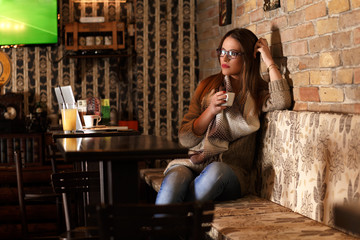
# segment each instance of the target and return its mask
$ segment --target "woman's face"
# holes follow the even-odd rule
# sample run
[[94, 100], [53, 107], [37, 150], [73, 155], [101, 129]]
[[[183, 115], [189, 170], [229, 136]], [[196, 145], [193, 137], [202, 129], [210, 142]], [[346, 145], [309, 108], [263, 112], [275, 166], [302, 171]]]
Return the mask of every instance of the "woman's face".
[[[234, 78], [239, 78], [242, 71], [243, 62], [243, 58], [242, 55], [232, 56], [229, 57], [230, 53], [228, 53], [223, 56], [220, 55], [220, 63], [223, 75], [230, 75]], [[239, 41], [229, 36], [224, 41], [222, 45], [222, 50], [235, 52], [237, 53], [241, 53], [243, 52], [242, 47]]]

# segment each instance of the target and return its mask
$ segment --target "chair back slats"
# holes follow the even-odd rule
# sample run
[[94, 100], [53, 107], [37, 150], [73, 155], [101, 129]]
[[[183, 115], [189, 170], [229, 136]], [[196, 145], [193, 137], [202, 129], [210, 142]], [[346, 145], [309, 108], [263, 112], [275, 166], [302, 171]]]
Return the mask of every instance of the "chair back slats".
[[6, 134], [0, 134], [0, 165], [13, 165], [15, 162], [15, 158], [14, 153], [15, 151], [19, 152], [23, 164], [27, 164], [29, 166], [42, 166], [44, 158], [43, 143], [43, 133], [25, 133], [27, 134], [19, 133], [8, 133]]
[[[113, 218], [113, 225], [121, 226], [124, 228], [143, 228], [145, 227], [150, 229], [154, 229], [158, 226], [161, 226], [165, 228], [171, 227], [169, 228], [176, 230], [177, 228], [183, 230], [184, 230], [193, 224], [193, 220], [192, 216], [179, 216], [175, 217], [167, 216], [166, 217], [162, 216], [163, 217], [146, 216], [141, 218], [141, 221], [139, 221], [139, 216], [137, 217], [128, 217], [125, 216], [121, 217], [117, 217]], [[177, 225], [171, 226], [176, 222]]]
[[98, 206], [97, 209], [98, 222], [101, 239], [124, 239], [128, 237], [132, 239], [153, 239], [165, 237], [169, 239], [176, 239], [180, 236], [185, 239], [203, 239], [205, 232], [210, 230], [214, 212], [214, 206], [213, 202], [207, 202], [203, 203], [195, 202], [182, 203], [164, 205], [144, 204], [134, 204], [108, 205]]
[[[26, 171], [36, 176], [25, 175], [23, 170], [23, 165], [25, 166], [26, 160], [25, 162], [24, 156], [21, 151], [17, 150], [13, 152], [16, 170], [17, 184], [19, 206], [22, 228], [22, 234], [24, 239], [30, 238], [31, 235], [34, 235], [34, 232], [29, 232], [28, 225], [29, 225], [28, 212], [29, 207], [26, 205], [33, 205], [37, 204], [39, 206], [40, 203], [44, 204], [55, 203], [58, 210], [59, 204], [60, 195], [53, 192], [50, 185], [48, 186], [44, 181], [44, 176], [46, 180], [47, 175], [50, 181], [50, 172], [46, 172], [46, 168], [31, 165], [32, 167]], [[57, 212], [57, 219], [61, 218], [60, 210]], [[60, 221], [56, 223], [58, 223], [58, 230], [60, 230]], [[34, 219], [30, 219], [30, 223], [33, 223]]]
[[52, 182], [54, 190], [57, 193], [90, 192], [88, 191], [99, 191], [99, 172], [95, 171], [93, 172], [68, 172], [56, 173], [52, 174]]
[[[66, 229], [69, 232], [78, 226], [88, 225], [87, 220], [88, 213], [86, 205], [89, 203], [89, 193], [96, 193], [100, 192], [100, 176], [98, 171], [88, 171], [86, 172], [65, 172], [53, 173], [51, 176], [53, 188], [56, 193], [60, 193], [62, 194], [64, 213], [65, 217]], [[74, 208], [70, 207], [74, 204]]]

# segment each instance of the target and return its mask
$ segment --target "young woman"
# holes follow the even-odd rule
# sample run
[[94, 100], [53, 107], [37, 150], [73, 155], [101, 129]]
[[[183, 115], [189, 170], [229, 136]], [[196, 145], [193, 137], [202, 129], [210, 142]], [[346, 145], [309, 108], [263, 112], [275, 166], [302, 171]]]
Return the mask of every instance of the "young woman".
[[[241, 28], [236, 28], [225, 34], [220, 43], [217, 52], [222, 72], [207, 78], [200, 82], [191, 101], [188, 113], [184, 117], [179, 132], [179, 140], [182, 145], [189, 148], [189, 159], [177, 159], [170, 162], [164, 173], [165, 177], [156, 200], [156, 204], [166, 204], [187, 201], [201, 201], [210, 200], [219, 201], [236, 199], [247, 193], [249, 185], [249, 176], [255, 154], [255, 134], [260, 126], [259, 116], [261, 112], [288, 108], [291, 103], [291, 98], [288, 84], [286, 80], [282, 78], [281, 74], [271, 55], [266, 39], [258, 38], [249, 30]], [[265, 82], [260, 76], [260, 55], [268, 70], [270, 78], [269, 83]], [[226, 92], [234, 92], [236, 97], [231, 107], [223, 105], [226, 101]]]

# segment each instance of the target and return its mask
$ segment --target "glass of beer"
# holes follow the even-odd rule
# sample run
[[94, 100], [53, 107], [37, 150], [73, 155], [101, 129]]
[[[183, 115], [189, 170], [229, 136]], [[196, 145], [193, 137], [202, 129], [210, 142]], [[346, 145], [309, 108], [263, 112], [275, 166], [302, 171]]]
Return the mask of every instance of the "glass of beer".
[[61, 103], [60, 105], [62, 120], [63, 130], [66, 134], [67, 133], [75, 132], [76, 128], [77, 107], [76, 103]]

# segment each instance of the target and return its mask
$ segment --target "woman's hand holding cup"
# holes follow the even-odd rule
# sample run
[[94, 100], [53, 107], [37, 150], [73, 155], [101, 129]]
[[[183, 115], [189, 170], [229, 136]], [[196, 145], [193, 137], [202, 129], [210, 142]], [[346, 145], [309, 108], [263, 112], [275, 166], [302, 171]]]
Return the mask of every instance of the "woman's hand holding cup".
[[225, 106], [229, 107], [232, 106], [234, 100], [235, 94], [234, 92], [227, 92], [223, 95], [226, 95], [225, 101], [227, 101], [220, 106]]

